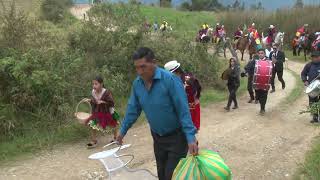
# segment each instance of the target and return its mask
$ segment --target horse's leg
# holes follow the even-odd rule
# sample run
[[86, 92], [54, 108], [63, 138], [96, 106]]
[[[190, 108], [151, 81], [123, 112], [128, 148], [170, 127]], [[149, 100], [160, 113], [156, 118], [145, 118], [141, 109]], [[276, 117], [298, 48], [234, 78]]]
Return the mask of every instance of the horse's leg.
[[304, 48], [304, 53], [305, 61], [307, 61], [307, 50], [308, 49]]
[[244, 50], [242, 50], [241, 53], [242, 54], [241, 59], [243, 62]]

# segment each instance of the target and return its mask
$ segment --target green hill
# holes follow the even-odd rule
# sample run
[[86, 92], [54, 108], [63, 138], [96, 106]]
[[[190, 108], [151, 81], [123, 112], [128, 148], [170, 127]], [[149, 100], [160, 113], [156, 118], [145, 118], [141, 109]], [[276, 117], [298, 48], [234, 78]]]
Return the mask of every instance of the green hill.
[[169, 8], [163, 8], [147, 6], [142, 6], [141, 9], [142, 12], [146, 17], [151, 24], [156, 21], [160, 23], [164, 20], [166, 20], [173, 28], [174, 32], [177, 32], [183, 35], [187, 35], [189, 37], [194, 37], [196, 32], [197, 32], [201, 25], [205, 22], [211, 25], [215, 24], [215, 14], [211, 12], [197, 12], [179, 11]]

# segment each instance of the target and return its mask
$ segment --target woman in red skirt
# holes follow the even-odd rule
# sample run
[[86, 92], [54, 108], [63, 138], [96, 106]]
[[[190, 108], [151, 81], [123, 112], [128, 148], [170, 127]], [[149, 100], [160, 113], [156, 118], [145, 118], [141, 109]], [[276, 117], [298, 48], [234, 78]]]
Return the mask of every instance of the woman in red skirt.
[[188, 100], [190, 112], [192, 119], [194, 125], [199, 132], [200, 126], [200, 103], [201, 87], [199, 81], [190, 73], [184, 73], [184, 72], [177, 61], [171, 61], [167, 63], [164, 66], [166, 70], [170, 71], [180, 77], [184, 85], [186, 92]]
[[92, 81], [93, 85], [92, 95], [91, 99], [88, 99], [92, 106], [92, 113], [91, 117], [85, 122], [92, 128], [92, 131], [91, 142], [87, 144], [87, 148], [92, 148], [96, 147], [97, 143], [97, 131], [104, 132], [108, 132], [107, 126], [113, 129], [114, 133], [114, 139], [116, 138], [117, 134], [117, 129], [118, 123], [114, 115], [114, 101], [110, 90], [105, 89], [103, 84], [103, 80], [101, 77], [97, 77]]

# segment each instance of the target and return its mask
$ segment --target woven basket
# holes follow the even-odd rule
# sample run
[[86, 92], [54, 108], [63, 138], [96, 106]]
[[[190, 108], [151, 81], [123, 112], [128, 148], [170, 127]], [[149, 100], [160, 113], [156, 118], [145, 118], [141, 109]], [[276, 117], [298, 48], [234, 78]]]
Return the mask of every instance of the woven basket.
[[[82, 99], [77, 105], [76, 107], [75, 116], [79, 122], [81, 124], [85, 124], [88, 119], [92, 114], [92, 107], [90, 103], [90, 102], [87, 101], [87, 99]], [[79, 105], [81, 104], [84, 103], [88, 104], [90, 108], [90, 112], [89, 113], [87, 112], [79, 112]]]

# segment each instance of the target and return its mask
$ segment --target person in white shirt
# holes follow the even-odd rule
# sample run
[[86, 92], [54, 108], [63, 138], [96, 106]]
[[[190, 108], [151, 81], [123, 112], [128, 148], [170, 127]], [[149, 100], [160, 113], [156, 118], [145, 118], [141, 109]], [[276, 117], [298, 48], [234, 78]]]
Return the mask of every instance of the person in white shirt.
[[266, 46], [265, 53], [267, 58], [269, 59], [271, 51], [272, 52], [273, 51], [271, 47], [271, 44], [267, 43], [269, 44], [266, 44]]

